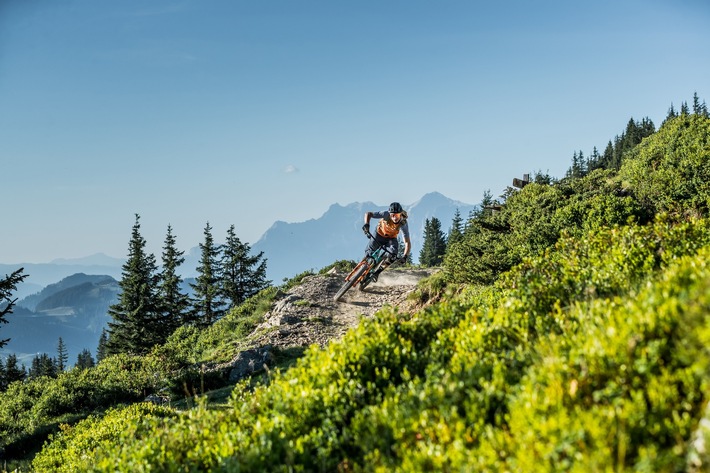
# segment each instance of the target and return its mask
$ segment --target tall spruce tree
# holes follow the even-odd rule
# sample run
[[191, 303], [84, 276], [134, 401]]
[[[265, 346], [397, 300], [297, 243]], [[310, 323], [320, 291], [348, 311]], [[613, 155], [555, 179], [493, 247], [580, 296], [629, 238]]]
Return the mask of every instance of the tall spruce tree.
[[464, 228], [463, 221], [458, 207], [455, 212], [454, 216], [452, 220], [452, 224], [447, 237], [447, 248], [451, 245], [456, 244], [463, 239], [463, 232]]
[[701, 106], [699, 97], [697, 93], [698, 92], [694, 92], [693, 97], [693, 114], [697, 115], [701, 115]]
[[194, 291], [193, 306], [193, 313], [199, 325], [209, 326], [224, 315], [224, 303], [220, 296], [220, 286], [221, 274], [219, 257], [222, 249], [214, 244], [211, 225], [207, 222], [204, 232], [204, 242], [200, 243], [201, 257], [197, 269], [198, 275], [195, 283], [190, 285]]
[[[24, 268], [20, 268], [9, 275], [7, 275], [2, 279], [0, 279], [0, 324], [8, 323], [6, 316], [11, 314], [15, 303], [17, 299], [12, 299], [12, 294], [17, 288], [16, 286], [28, 276], [27, 274], [23, 274]], [[6, 345], [10, 339], [0, 339], [0, 348]]]
[[160, 299], [161, 315], [163, 322], [161, 327], [162, 335], [162, 341], [166, 340], [178, 327], [192, 321], [189, 296], [182, 292], [181, 285], [183, 281], [177, 270], [185, 260], [183, 256], [184, 251], [178, 251], [176, 247], [176, 239], [172, 232], [172, 227], [168, 225], [162, 256], [162, 270], [160, 274], [160, 278], [158, 294]]
[[235, 234], [235, 226], [231, 225], [227, 233], [226, 241], [222, 248], [220, 294], [223, 300], [227, 301], [230, 307], [236, 307], [255, 294], [269, 286], [271, 282], [266, 279], [266, 261], [263, 257], [263, 251], [256, 255], [250, 255], [251, 248], [248, 244], [241, 241]]
[[145, 354], [160, 341], [160, 311], [157, 294], [158, 277], [155, 256], [145, 252], [146, 240], [140, 235], [140, 216], [136, 214], [130, 242], [128, 258], [122, 269], [122, 278], [119, 284], [121, 290], [118, 302], [110, 307], [108, 312], [113, 321], [108, 323], [108, 328], [107, 354], [113, 354], [122, 353]]
[[56, 365], [59, 372], [63, 372], [67, 367], [68, 357], [67, 349], [62, 337], [59, 337], [57, 351], [57, 361]]
[[425, 220], [424, 239], [419, 260], [420, 264], [427, 267], [438, 266], [442, 264], [444, 256], [446, 252], [446, 240], [441, 228], [441, 223], [438, 218], [434, 217]]

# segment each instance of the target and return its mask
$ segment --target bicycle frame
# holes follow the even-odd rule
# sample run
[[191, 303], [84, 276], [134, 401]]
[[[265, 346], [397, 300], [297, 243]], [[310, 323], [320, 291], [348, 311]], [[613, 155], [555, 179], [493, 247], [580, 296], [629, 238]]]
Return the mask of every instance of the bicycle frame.
[[[344, 280], [349, 281], [352, 276], [358, 272], [358, 270], [362, 265], [367, 264], [368, 266], [367, 270], [359, 276], [357, 280], [353, 282], [353, 285], [364, 281], [373, 270], [377, 270], [387, 255], [393, 253], [383, 246], [379, 246], [375, 251], [367, 255], [353, 270]], [[368, 232], [367, 237], [374, 240], [374, 236]]]
[[[358, 284], [361, 291], [370, 283], [372, 277], [371, 275], [380, 268], [388, 254], [397, 257], [384, 246], [380, 246], [365, 257], [347, 276], [343, 285], [333, 298], [337, 303], [346, 291], [355, 284]], [[368, 238], [374, 240], [374, 236], [369, 232], [367, 232]]]

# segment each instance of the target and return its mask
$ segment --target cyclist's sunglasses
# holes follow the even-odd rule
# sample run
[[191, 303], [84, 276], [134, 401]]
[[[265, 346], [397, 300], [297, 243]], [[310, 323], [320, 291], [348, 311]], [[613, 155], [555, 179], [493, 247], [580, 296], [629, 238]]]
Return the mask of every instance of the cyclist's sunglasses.
[[392, 213], [389, 215], [393, 218], [397, 218], [398, 219], [402, 217], [402, 213]]

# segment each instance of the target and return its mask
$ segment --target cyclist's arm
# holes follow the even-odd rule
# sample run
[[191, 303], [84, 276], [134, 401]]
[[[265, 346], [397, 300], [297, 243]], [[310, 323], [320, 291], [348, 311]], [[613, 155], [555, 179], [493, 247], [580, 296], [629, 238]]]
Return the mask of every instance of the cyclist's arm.
[[411, 242], [409, 233], [408, 222], [403, 225], [401, 229], [403, 234], [403, 238], [405, 246], [404, 249], [403, 257], [407, 257], [409, 255], [411, 248]]
[[373, 218], [380, 219], [384, 217], [384, 212], [378, 211], [374, 212], [366, 212], [364, 216], [364, 224], [369, 225], [371, 218]]

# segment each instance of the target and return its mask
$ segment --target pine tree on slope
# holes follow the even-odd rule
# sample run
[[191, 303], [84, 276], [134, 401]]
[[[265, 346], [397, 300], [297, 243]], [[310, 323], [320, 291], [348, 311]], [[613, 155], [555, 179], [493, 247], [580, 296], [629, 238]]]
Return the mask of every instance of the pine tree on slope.
[[458, 207], [455, 212], [454, 216], [452, 220], [452, 224], [447, 237], [447, 247], [450, 245], [455, 244], [462, 240], [463, 236], [463, 220], [460, 213]]
[[114, 321], [108, 323], [107, 354], [125, 353], [140, 354], [145, 354], [159, 341], [158, 337], [159, 309], [157, 302], [157, 288], [158, 280], [155, 256], [145, 252], [146, 241], [140, 234], [140, 218], [137, 213], [129, 247], [128, 259], [123, 266], [122, 278], [118, 285], [121, 289], [118, 302], [109, 308], [109, 314]]
[[211, 232], [212, 228], [208, 222], [204, 230], [205, 241], [199, 245], [201, 250], [201, 258], [197, 270], [198, 274], [195, 284], [190, 284], [194, 291], [193, 308], [193, 313], [197, 320], [197, 323], [202, 326], [209, 326], [224, 315], [224, 303], [220, 297], [220, 290], [219, 285], [221, 277], [221, 270], [219, 264], [219, 256], [221, 252], [220, 248], [214, 244], [214, 240]]
[[161, 338], [163, 342], [181, 325], [191, 322], [190, 300], [187, 294], [183, 293], [180, 287], [183, 280], [176, 270], [185, 260], [183, 251], [178, 251], [176, 247], [176, 239], [172, 232], [172, 227], [168, 225], [162, 256], [162, 268], [158, 291], [163, 322], [161, 329]]
[[57, 370], [60, 372], [64, 371], [67, 367], [68, 357], [67, 349], [62, 337], [59, 337], [57, 350], [58, 354], [57, 359]]
[[420, 256], [419, 261], [422, 266], [439, 266], [442, 264], [444, 255], [446, 251], [446, 240], [441, 228], [441, 223], [438, 218], [434, 217], [425, 220], [424, 239]]

